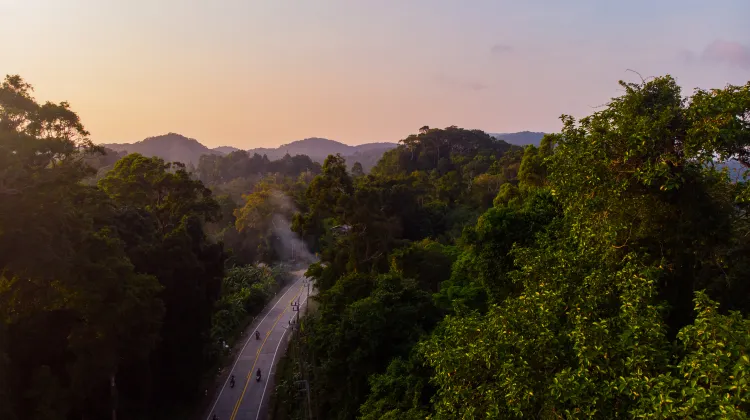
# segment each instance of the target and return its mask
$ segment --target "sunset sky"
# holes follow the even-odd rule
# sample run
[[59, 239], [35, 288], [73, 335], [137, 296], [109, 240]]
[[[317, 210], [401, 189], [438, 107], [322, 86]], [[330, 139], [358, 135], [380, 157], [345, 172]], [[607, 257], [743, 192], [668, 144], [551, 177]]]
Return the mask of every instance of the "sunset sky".
[[451, 125], [494, 132], [559, 131], [559, 115], [585, 116], [619, 92], [618, 79], [641, 80], [627, 68], [648, 76], [672, 74], [688, 94], [694, 87], [710, 88], [750, 81], [750, 0], [513, 1], [481, 0], [339, 0], [0, 0], [0, 74], [19, 74], [34, 86], [37, 100], [70, 101], [97, 142], [131, 142], [172, 131], [192, 137], [209, 146], [231, 145], [244, 148], [273, 146], [308, 137], [324, 137], [352, 144], [379, 141], [398, 141], [424, 125], [443, 127]]

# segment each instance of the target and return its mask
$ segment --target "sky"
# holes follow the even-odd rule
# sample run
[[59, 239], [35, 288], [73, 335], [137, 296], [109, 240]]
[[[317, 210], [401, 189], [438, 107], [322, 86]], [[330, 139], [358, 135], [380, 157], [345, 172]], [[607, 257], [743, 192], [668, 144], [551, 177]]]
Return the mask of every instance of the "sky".
[[325, 137], [353, 145], [381, 141], [397, 142], [425, 125], [436, 127], [456, 126], [490, 132], [560, 131], [559, 115], [586, 116], [622, 92], [617, 80], [638, 81], [643, 77], [672, 74], [688, 95], [695, 88], [717, 88], [750, 82], [750, 0], [633, 0], [625, 1], [575, 0], [561, 1], [443, 0], [0, 0], [0, 75], [18, 74], [35, 87], [34, 96], [41, 101], [69, 101], [97, 143], [130, 142], [173, 131], [194, 138], [209, 146], [271, 147], [308, 137]]

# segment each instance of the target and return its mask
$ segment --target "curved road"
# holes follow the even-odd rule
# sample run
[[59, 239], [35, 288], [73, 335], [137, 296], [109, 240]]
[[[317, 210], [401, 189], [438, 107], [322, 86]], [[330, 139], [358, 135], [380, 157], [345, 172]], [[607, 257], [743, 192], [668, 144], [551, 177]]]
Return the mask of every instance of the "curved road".
[[[211, 420], [213, 414], [217, 415], [219, 420], [257, 420], [266, 418], [268, 409], [267, 404], [273, 387], [268, 382], [273, 380], [273, 369], [286, 348], [282, 346], [291, 320], [297, 316], [291, 303], [299, 303], [299, 308], [303, 308], [307, 300], [309, 283], [302, 275], [298, 279], [280, 291], [280, 295], [271, 304], [271, 309], [267, 311], [259, 323], [251, 326], [255, 329], [248, 329], [244, 345], [237, 357], [207, 416], [207, 420]], [[260, 368], [262, 376], [261, 382], [256, 382], [255, 371]], [[235, 385], [232, 389], [229, 384], [229, 378], [232, 374], [235, 378]], [[255, 330], [260, 331], [260, 340], [255, 339]]]

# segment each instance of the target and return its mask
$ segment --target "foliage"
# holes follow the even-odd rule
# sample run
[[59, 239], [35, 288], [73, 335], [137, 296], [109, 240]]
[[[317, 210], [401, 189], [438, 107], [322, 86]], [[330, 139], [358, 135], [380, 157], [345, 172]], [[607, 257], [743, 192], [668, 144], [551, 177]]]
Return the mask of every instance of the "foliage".
[[[302, 353], [310, 356], [301, 364], [307, 366], [315, 402], [313, 410], [319, 418], [353, 418], [367, 399], [367, 376], [385, 370], [392, 357], [409, 357], [418, 338], [434, 326], [441, 314], [429, 296], [438, 290], [440, 283], [449, 279], [452, 265], [459, 253], [451, 243], [453, 237], [459, 236], [464, 224], [489, 206], [503, 183], [513, 182], [521, 156], [512, 154], [513, 148], [482, 133], [454, 128], [434, 130], [419, 141], [409, 138], [406, 142], [421, 150], [412, 157], [427, 163], [420, 171], [410, 160], [411, 152], [401, 146], [395, 151], [389, 151], [371, 175], [349, 174], [342, 156], [328, 156], [321, 173], [311, 181], [304, 195], [303, 212], [295, 216], [294, 229], [320, 251], [321, 263], [312, 265], [308, 273], [317, 280], [319, 311], [304, 324], [307, 336]], [[482, 190], [481, 199], [475, 199], [470, 180], [478, 177]], [[295, 400], [294, 389], [282, 388], [280, 401]], [[434, 149], [427, 143], [445, 134], [445, 144]], [[488, 186], [482, 183], [483, 173], [496, 180]], [[388, 159], [403, 162], [403, 167], [389, 166]], [[412, 412], [413, 417], [420, 415], [422, 409]]]
[[[750, 85], [696, 92], [685, 100], [673, 78], [666, 76], [639, 83], [621, 83], [626, 92], [602, 110], [577, 122], [564, 115], [562, 133], [545, 136], [539, 147], [528, 146], [521, 155], [474, 132], [424, 128], [384, 156], [371, 175], [351, 180], [339, 169], [338, 176], [310, 184], [311, 210], [300, 218], [299, 231], [320, 233], [323, 263], [310, 269], [320, 289], [321, 316], [311, 319], [313, 329], [307, 340], [314, 396], [320, 418], [576, 418], [747, 418], [748, 401], [747, 317], [750, 285], [744, 274], [748, 265], [747, 183], [730, 181], [728, 173], [716, 169], [721, 159], [734, 158], [747, 165], [750, 127]], [[433, 304], [444, 316], [440, 324], [420, 324], [421, 338], [395, 342], [389, 363], [352, 360], [352, 356], [369, 350], [382, 333], [346, 328], [356, 346], [313, 347], [315, 342], [341, 330], [342, 317], [375, 292], [371, 273], [414, 279], [417, 288], [433, 294]], [[356, 247], [381, 239], [377, 248], [389, 264], [363, 264], [369, 254]], [[369, 369], [369, 391], [365, 395], [347, 375]], [[398, 186], [408, 191], [389, 212], [388, 194]], [[466, 216], [450, 220], [457, 211], [481, 213], [475, 224]], [[377, 317], [387, 310], [370, 307], [368, 317]], [[405, 220], [420, 228], [407, 232]], [[357, 216], [361, 212], [373, 215], [366, 220]], [[446, 234], [463, 227], [462, 235]]]
[[[395, 274], [386, 274], [377, 276], [350, 274], [342, 278], [320, 298], [321, 305], [317, 313], [306, 320], [305, 329], [310, 338], [304, 343], [306, 353], [316, 356], [311, 367], [311, 391], [316, 402], [313, 409], [316, 418], [350, 418], [355, 415], [368, 390], [367, 376], [385, 368], [392, 357], [407, 355], [409, 350], [419, 337], [437, 321], [436, 312], [427, 293], [419, 289], [415, 281], [407, 279]], [[281, 394], [291, 393], [292, 389], [280, 389]]]
[[222, 295], [216, 303], [216, 309], [212, 316], [211, 339], [213, 347], [213, 354], [218, 355], [223, 354], [222, 344], [228, 341], [237, 330], [245, 326], [244, 322], [251, 316], [257, 315], [278, 289], [280, 285], [278, 273], [274, 273], [270, 268], [255, 266], [238, 266], [228, 270], [222, 282]]
[[320, 173], [321, 168], [319, 164], [313, 161], [307, 155], [297, 155], [293, 157], [287, 154], [280, 159], [273, 161], [269, 160], [265, 155], [262, 156], [256, 153], [251, 157], [247, 151], [239, 150], [225, 156], [215, 155], [202, 155], [196, 169], [200, 180], [208, 185], [221, 185], [237, 179], [242, 179], [274, 173], [294, 178], [305, 172], [310, 172], [314, 174]]
[[109, 402], [100, 398], [98, 390], [107, 390], [109, 379], [130, 363], [143, 363], [156, 344], [164, 308], [157, 296], [161, 288], [155, 277], [137, 270], [127, 256], [125, 244], [117, 233], [113, 204], [105, 194], [80, 182], [92, 173], [83, 158], [99, 151], [86, 137], [88, 133], [67, 103], [38, 105], [31, 95], [31, 87], [18, 76], [6, 77], [0, 91], [0, 214], [0, 335], [0, 363], [8, 368], [0, 370], [0, 397], [4, 418], [64, 418], [69, 415], [92, 416], [107, 410]]
[[109, 412], [109, 380], [116, 376], [123, 418], [155, 418], [196, 397], [202, 374], [223, 355], [224, 344], [264, 305], [279, 285], [278, 273], [248, 263], [277, 260], [278, 222], [289, 222], [321, 257], [307, 269], [317, 288], [316, 310], [303, 321], [277, 391], [280, 402], [294, 406], [302, 400], [293, 383], [301, 376], [308, 380], [314, 418], [748, 418], [749, 403], [750, 256], [749, 184], [745, 178], [734, 181], [718, 166], [729, 157], [750, 168], [750, 84], [696, 92], [687, 99], [670, 76], [621, 85], [626, 91], [598, 112], [577, 121], [564, 115], [561, 133], [545, 135], [538, 146], [516, 147], [476, 130], [423, 128], [386, 153], [369, 175], [356, 163], [350, 171], [341, 155], [329, 156], [321, 167], [302, 155], [273, 161], [243, 152], [201, 158], [194, 178], [184, 165], [133, 154], [122, 158], [93, 186], [96, 165], [110, 166], [67, 103], [39, 105], [31, 96], [31, 87], [15, 75], [0, 86], [0, 416], [11, 419], [98, 418]]

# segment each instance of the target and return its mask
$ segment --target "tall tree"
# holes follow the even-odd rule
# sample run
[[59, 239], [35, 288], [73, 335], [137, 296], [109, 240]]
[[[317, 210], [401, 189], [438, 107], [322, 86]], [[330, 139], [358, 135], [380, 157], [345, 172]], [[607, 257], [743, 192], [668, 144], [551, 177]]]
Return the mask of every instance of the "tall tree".
[[200, 181], [191, 179], [182, 164], [166, 163], [160, 158], [147, 158], [138, 154], [131, 154], [120, 160], [99, 184], [118, 206], [117, 228], [120, 236], [124, 238], [128, 255], [138, 271], [156, 276], [163, 288], [160, 297], [164, 301], [165, 313], [159, 345], [152, 359], [153, 378], [127, 377], [126, 384], [135, 389], [144, 380], [154, 381], [154, 387], [162, 390], [157, 400], [142, 402], [157, 408], [195, 397], [202, 372], [209, 362], [211, 318], [214, 302], [218, 299], [225, 257], [221, 244], [210, 243], [203, 229], [205, 222], [215, 220], [219, 214], [219, 206], [208, 189]]
[[137, 273], [125, 254], [122, 242], [115, 232], [111, 203], [104, 194], [80, 182], [93, 172], [83, 161], [97, 150], [87, 138], [88, 133], [67, 103], [38, 105], [31, 95], [32, 88], [18, 76], [7, 77], [0, 88], [0, 267], [0, 333], [6, 339], [0, 340], [0, 363], [9, 367], [0, 373], [0, 396], [10, 403], [2, 409], [11, 417], [36, 419], [96, 415], [110, 409], [110, 401], [98, 399], [98, 395], [109, 390], [109, 381], [123, 365], [145, 357], [154, 346], [162, 312], [161, 303], [155, 298], [160, 286], [152, 276]]

